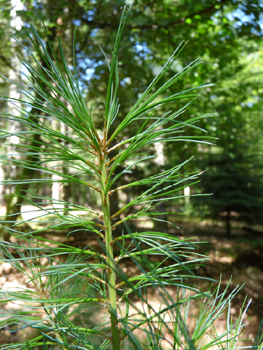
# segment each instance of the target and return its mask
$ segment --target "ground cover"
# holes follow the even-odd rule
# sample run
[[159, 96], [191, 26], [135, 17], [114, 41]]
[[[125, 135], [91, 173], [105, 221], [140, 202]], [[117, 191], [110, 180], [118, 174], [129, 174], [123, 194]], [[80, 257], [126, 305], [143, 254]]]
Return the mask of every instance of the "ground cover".
[[[170, 232], [182, 238], [196, 237], [195, 241], [204, 242], [199, 245], [198, 252], [209, 257], [205, 265], [196, 270], [196, 275], [210, 278], [218, 281], [221, 275], [221, 289], [225, 288], [231, 279], [228, 291], [229, 294], [237, 285], [244, 285], [240, 292], [234, 299], [231, 305], [231, 313], [233, 317], [238, 316], [239, 310], [243, 303], [245, 297], [253, 298], [245, 318], [247, 324], [242, 338], [255, 338], [263, 313], [263, 298], [262, 294], [263, 286], [263, 257], [262, 253], [263, 241], [263, 237], [256, 235], [248, 234], [238, 227], [233, 232], [233, 238], [226, 238], [223, 226], [207, 223], [195, 223], [184, 220], [179, 224], [180, 231], [170, 227]], [[96, 237], [88, 235], [80, 230], [74, 236], [66, 237], [65, 232], [55, 233], [47, 232], [46, 236], [52, 236], [53, 240], [63, 243], [70, 241], [73, 246], [78, 247], [90, 246], [99, 249], [100, 244]], [[0, 264], [0, 281], [1, 287], [7, 288], [18, 287], [30, 287], [26, 282], [26, 277], [22, 274], [14, 270], [9, 263], [5, 262]], [[27, 340], [36, 334], [30, 333], [29, 329], [23, 329], [16, 331], [7, 327], [0, 333], [0, 345]], [[129, 276], [136, 275], [137, 271], [134, 265], [129, 259], [125, 259], [120, 266], [123, 271]], [[90, 310], [90, 317], [89, 322], [100, 322], [108, 316], [106, 311]], [[194, 318], [200, 305], [192, 303], [190, 308], [189, 329], [193, 328], [194, 324]], [[149, 298], [158, 310], [158, 295], [154, 289], [149, 288], [147, 292]], [[2, 307], [2, 316], [7, 308], [19, 309], [25, 306], [22, 304], [8, 303]], [[224, 315], [216, 321], [217, 328], [223, 332], [225, 322]], [[206, 290], [210, 282], [203, 280], [199, 280], [198, 285], [202, 290]], [[176, 292], [175, 288], [169, 287], [169, 292], [172, 297]], [[139, 307], [140, 302], [135, 298], [133, 301], [135, 307]], [[156, 257], [149, 257], [153, 262]], [[79, 319], [80, 325], [84, 320]]]

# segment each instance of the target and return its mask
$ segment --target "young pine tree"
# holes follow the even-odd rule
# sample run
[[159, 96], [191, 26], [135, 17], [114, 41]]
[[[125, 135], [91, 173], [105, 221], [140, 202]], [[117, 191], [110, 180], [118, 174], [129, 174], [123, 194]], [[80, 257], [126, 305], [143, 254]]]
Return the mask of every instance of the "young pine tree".
[[[34, 28], [25, 29], [32, 46], [31, 52], [21, 44], [28, 56], [20, 59], [26, 71], [26, 85], [17, 85], [23, 96], [22, 100], [8, 99], [13, 105], [21, 104], [20, 114], [15, 116], [7, 112], [2, 116], [8, 121], [19, 121], [23, 127], [16, 134], [21, 142], [16, 145], [17, 158], [10, 154], [1, 156], [2, 162], [9, 166], [16, 166], [24, 169], [23, 174], [30, 174], [30, 170], [40, 175], [8, 181], [4, 184], [26, 185], [23, 191], [15, 193], [23, 203], [34, 205], [36, 217], [23, 226], [23, 220], [17, 221], [16, 212], [9, 215], [4, 228], [12, 237], [9, 242], [1, 242], [3, 259], [27, 277], [27, 283], [24, 288], [3, 288], [0, 293], [4, 316], [1, 320], [1, 326], [19, 334], [24, 330], [29, 333], [26, 340], [19, 339], [16, 343], [4, 344], [1, 349], [156, 349], [168, 348], [173, 349], [207, 349], [213, 346], [235, 348], [237, 338], [243, 326], [241, 314], [236, 324], [230, 322], [230, 313], [225, 334], [217, 333], [214, 329], [206, 342], [202, 341], [217, 318], [230, 303], [238, 289], [231, 292], [227, 297], [217, 289], [214, 294], [202, 293], [187, 280], [194, 275], [192, 270], [203, 261], [203, 257], [193, 252], [194, 243], [165, 232], [129, 230], [129, 221], [142, 218], [158, 220], [160, 213], [156, 209], [166, 202], [180, 197], [180, 191], [187, 183], [196, 181], [197, 174], [181, 175], [184, 163], [137, 180], [127, 181], [128, 176], [140, 164], [151, 164], [154, 160], [151, 147], [157, 143], [184, 141], [199, 141], [199, 138], [188, 137], [184, 132], [187, 127], [196, 127], [199, 117], [180, 122], [180, 116], [195, 95], [196, 87], [168, 95], [167, 90], [199, 63], [199, 59], [193, 62], [162, 84], [162, 80], [182, 49], [182, 43], [174, 52], [160, 72], [141, 95], [125, 117], [116, 124], [120, 106], [118, 102], [118, 50], [130, 9], [124, 7], [110, 62], [106, 59], [109, 70], [109, 78], [102, 129], [97, 129], [91, 114], [96, 105], [87, 105], [78, 81], [76, 65], [71, 69], [67, 64], [60, 44], [60, 57], [57, 58], [50, 42], [45, 43]], [[34, 189], [38, 186], [56, 182], [75, 187], [81, 185], [96, 193], [100, 200], [100, 209], [81, 206], [77, 203], [54, 200], [49, 196], [40, 195]], [[97, 235], [100, 249], [76, 248], [65, 240], [65, 244], [52, 238], [56, 231], [74, 233], [80, 226], [87, 236]], [[110, 199], [114, 193], [135, 188], [141, 192], [133, 197], [116, 212], [111, 212]], [[186, 323], [191, 301], [204, 299], [191, 337]], [[134, 265], [135, 272], [124, 274], [123, 263]], [[185, 99], [185, 107], [175, 111], [177, 99]], [[159, 300], [156, 308], [149, 296], [153, 291]], [[1, 136], [7, 143], [12, 135], [2, 130]], [[171, 110], [162, 114], [160, 110], [168, 104]], [[100, 313], [99, 319], [91, 319], [94, 312]], [[54, 129], [55, 124], [65, 126], [59, 130]], [[16, 303], [21, 306], [17, 309], [10, 307]], [[130, 136], [130, 130], [137, 131]], [[24, 231], [18, 229], [22, 224]]]

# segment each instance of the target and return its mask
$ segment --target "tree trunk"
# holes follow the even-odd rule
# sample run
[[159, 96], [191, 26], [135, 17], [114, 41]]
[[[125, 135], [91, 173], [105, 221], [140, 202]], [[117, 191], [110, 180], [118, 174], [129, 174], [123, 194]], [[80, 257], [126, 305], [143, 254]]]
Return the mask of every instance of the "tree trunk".
[[[29, 184], [25, 183], [23, 184], [18, 184], [11, 188], [10, 187], [10, 192], [6, 198], [6, 208], [5, 225], [8, 229], [15, 223], [21, 214], [21, 209], [23, 201], [23, 197], [15, 195], [18, 193], [25, 197], [28, 189]], [[23, 168], [22, 172], [19, 176], [20, 180], [32, 178], [35, 176], [36, 172], [34, 169]], [[34, 134], [32, 139], [29, 145], [29, 149], [31, 148], [38, 147], [38, 143], [41, 137], [37, 134]], [[32, 164], [36, 163], [39, 159], [39, 155], [28, 155], [25, 161]], [[52, 43], [56, 36], [56, 31], [53, 27], [49, 36], [50, 43]], [[4, 240], [10, 241], [10, 232], [6, 231], [4, 234]], [[37, 108], [33, 108], [31, 112], [32, 116], [33, 115], [39, 114], [39, 110]], [[34, 123], [38, 123], [38, 118], [32, 117], [31, 118]], [[38, 100], [42, 100], [44, 103], [44, 99], [40, 96], [37, 96]], [[44, 67], [46, 66], [45, 62], [40, 62]]]
[[[16, 54], [15, 49], [16, 42], [14, 38], [10, 38], [11, 45], [14, 50], [14, 55], [11, 60], [12, 64], [11, 67], [12, 67], [9, 71], [9, 77], [10, 81], [16, 82], [9, 85], [9, 97], [15, 100], [16, 98], [16, 102], [8, 102], [8, 109], [11, 114], [17, 117], [19, 116], [20, 103], [18, 102], [20, 98], [20, 94], [17, 90], [17, 87], [15, 83], [21, 83], [21, 78], [17, 74], [17, 72], [20, 72], [21, 64]], [[14, 193], [18, 190], [18, 186], [8, 185], [10, 186], [5, 186], [5, 191], [6, 213], [5, 222], [7, 227], [11, 226], [11, 222], [7, 222], [13, 220], [13, 214], [15, 217], [17, 211], [21, 211], [20, 201]], [[8, 140], [6, 152], [10, 157], [10, 159], [18, 159], [21, 157], [17, 151], [17, 146], [20, 142], [19, 136], [13, 135], [22, 128], [19, 122], [14, 120], [10, 120], [7, 125], [8, 125], [8, 131], [11, 135]], [[21, 30], [22, 23], [21, 18], [17, 15], [17, 11], [21, 10], [23, 6], [22, 3], [17, 2], [10, 12], [11, 22], [11, 27], [17, 30]], [[12, 160], [10, 165], [4, 167], [4, 179], [14, 179], [20, 177], [18, 170], [15, 165], [12, 165]], [[4, 231], [4, 240], [9, 240], [9, 236], [10, 236], [8, 231]], [[23, 177], [23, 173], [21, 176]]]

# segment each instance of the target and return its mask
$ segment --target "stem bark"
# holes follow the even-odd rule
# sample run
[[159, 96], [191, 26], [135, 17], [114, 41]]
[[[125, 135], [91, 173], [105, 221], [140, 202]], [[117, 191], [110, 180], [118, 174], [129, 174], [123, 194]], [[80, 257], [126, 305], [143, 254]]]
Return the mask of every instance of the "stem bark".
[[108, 273], [108, 284], [109, 300], [110, 302], [108, 307], [110, 315], [111, 322], [112, 340], [112, 348], [115, 350], [120, 350], [120, 342], [118, 326], [117, 310], [117, 306], [116, 281], [115, 265], [113, 247], [111, 244], [112, 238], [112, 229], [110, 215], [110, 207], [109, 194], [106, 190], [107, 173], [106, 164], [106, 157], [101, 157], [100, 161], [101, 181], [101, 195], [103, 214], [104, 223], [105, 229], [105, 240], [107, 261]]

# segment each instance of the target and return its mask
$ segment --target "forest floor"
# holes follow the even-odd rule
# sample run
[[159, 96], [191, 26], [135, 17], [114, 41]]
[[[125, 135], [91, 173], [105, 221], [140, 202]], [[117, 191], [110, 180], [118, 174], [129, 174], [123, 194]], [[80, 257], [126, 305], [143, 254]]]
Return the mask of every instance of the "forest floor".
[[[246, 296], [253, 299], [247, 313], [245, 321], [249, 323], [243, 336], [254, 339], [260, 323], [263, 317], [263, 235], [252, 233], [248, 234], [238, 227], [233, 229], [232, 233], [232, 237], [226, 237], [224, 228], [219, 225], [210, 224], [206, 222], [196, 223], [184, 221], [179, 222], [180, 230], [170, 229], [170, 233], [176, 234], [180, 238], [185, 238], [196, 237], [195, 241], [202, 242], [199, 246], [198, 252], [209, 257], [205, 266], [200, 268], [197, 272], [198, 276], [208, 277], [218, 281], [221, 277], [221, 284], [222, 288], [226, 287], [230, 280], [229, 292], [235, 288], [235, 286], [245, 284], [231, 305], [231, 314], [238, 316], [241, 307]], [[9, 263], [0, 263], [0, 287], [25, 287], [26, 283], [25, 277], [19, 272], [15, 271]], [[11, 343], [16, 343], [25, 339], [28, 335], [28, 329], [12, 333], [8, 327], [0, 331], [0, 345]], [[97, 241], [92, 242], [83, 240], [83, 236], [70, 237], [74, 246], [82, 246], [88, 244], [96, 245]], [[212, 282], [204, 281], [199, 281], [199, 286], [202, 290], [206, 290]], [[53, 234], [52, 238], [65, 243], [65, 236], [60, 236], [54, 237]], [[129, 266], [122, 266], [123, 270], [129, 269], [129, 275], [134, 270]], [[217, 322], [223, 322], [222, 318]], [[152, 295], [153, 300], [156, 297]]]

